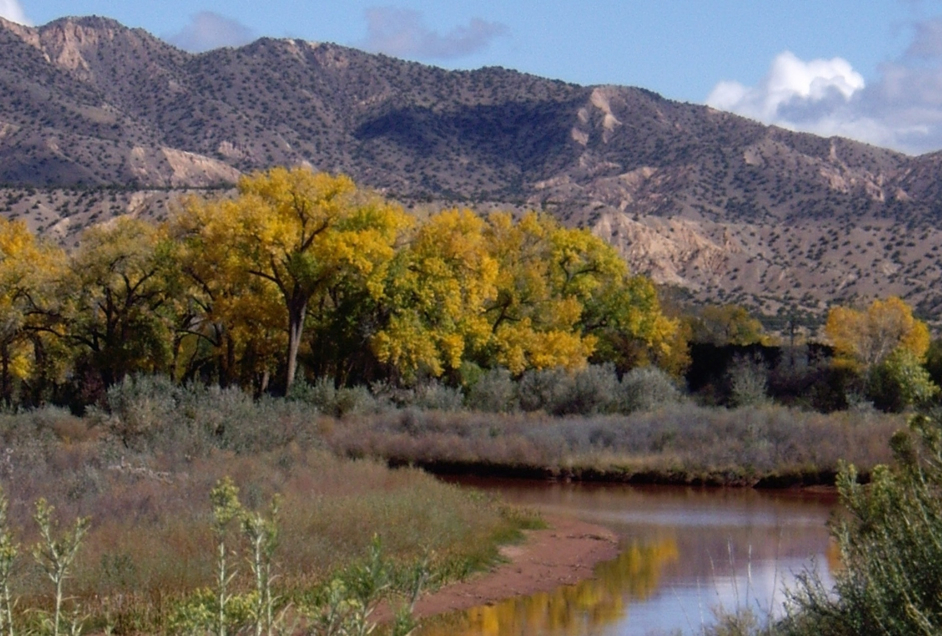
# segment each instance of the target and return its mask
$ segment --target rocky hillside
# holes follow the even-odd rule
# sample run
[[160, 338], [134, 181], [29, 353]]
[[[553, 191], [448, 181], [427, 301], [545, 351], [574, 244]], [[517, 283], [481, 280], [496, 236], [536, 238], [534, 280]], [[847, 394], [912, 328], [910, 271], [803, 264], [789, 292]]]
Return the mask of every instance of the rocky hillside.
[[615, 86], [581, 87], [496, 68], [465, 72], [448, 71], [329, 44], [263, 39], [244, 47], [190, 55], [140, 30], [102, 18], [68, 18], [35, 29], [0, 21], [0, 182], [11, 186], [0, 194], [0, 213], [28, 218], [33, 226], [70, 240], [81, 227], [119, 213], [165, 213], [172, 189], [230, 185], [240, 173], [279, 164], [307, 164], [319, 170], [341, 171], [408, 203], [545, 209], [572, 225], [588, 226], [620, 248], [633, 267], [700, 300], [740, 302], [773, 314], [804, 312], [820, 315], [830, 302], [890, 294], [903, 295], [931, 319], [942, 311], [942, 153], [913, 157], [843, 139], [826, 139], [766, 126], [703, 106], [672, 102], [646, 90]]

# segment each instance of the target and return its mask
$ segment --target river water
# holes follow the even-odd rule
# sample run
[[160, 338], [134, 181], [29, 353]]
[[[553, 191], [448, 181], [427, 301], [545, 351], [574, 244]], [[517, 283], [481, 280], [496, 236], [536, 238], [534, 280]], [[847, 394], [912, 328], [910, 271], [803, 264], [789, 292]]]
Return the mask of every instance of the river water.
[[829, 585], [831, 569], [836, 566], [836, 550], [825, 525], [838, 504], [834, 496], [790, 491], [758, 491], [751, 489], [711, 489], [672, 487], [651, 487], [484, 480], [462, 480], [462, 484], [496, 493], [509, 502], [530, 506], [548, 514], [567, 514], [608, 527], [620, 536], [622, 551], [618, 559], [597, 566], [594, 579], [572, 586], [475, 609], [441, 619], [420, 633], [424, 636], [464, 635], [523, 636], [613, 636], [659, 634], [698, 634], [704, 626], [715, 622], [715, 612], [749, 606], [758, 617], [781, 616], [786, 598], [785, 589], [794, 586], [795, 575], [815, 567]]

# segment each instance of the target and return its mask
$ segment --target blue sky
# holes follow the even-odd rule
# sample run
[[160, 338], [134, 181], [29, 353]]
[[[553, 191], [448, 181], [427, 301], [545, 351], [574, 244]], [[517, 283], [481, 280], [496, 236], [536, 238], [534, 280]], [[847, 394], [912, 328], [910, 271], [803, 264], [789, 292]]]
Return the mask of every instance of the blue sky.
[[37, 26], [66, 15], [104, 15], [149, 31], [187, 50], [198, 51], [217, 46], [242, 44], [262, 35], [334, 42], [455, 69], [495, 65], [583, 84], [613, 84], [641, 86], [682, 101], [705, 103], [770, 123], [826, 135], [838, 134], [915, 154], [942, 149], [942, 0], [616, 0], [557, 1], [553, 0], [447, 0], [319, 0], [308, 2], [285, 0], [164, 0], [158, 3], [105, 0], [0, 0], [0, 16]]

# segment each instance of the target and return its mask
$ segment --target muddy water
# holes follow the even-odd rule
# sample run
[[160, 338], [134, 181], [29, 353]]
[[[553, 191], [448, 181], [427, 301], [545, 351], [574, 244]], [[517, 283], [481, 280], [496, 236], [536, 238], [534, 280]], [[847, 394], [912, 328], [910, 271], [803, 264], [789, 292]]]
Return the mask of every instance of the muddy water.
[[468, 635], [573, 635], [695, 634], [714, 621], [716, 611], [748, 606], [759, 616], [782, 615], [786, 587], [794, 587], [794, 575], [815, 566], [829, 582], [829, 570], [836, 565], [834, 548], [825, 525], [837, 503], [833, 496], [791, 492], [762, 492], [749, 489], [702, 489], [558, 484], [472, 480], [461, 483], [499, 493], [504, 499], [555, 514], [569, 514], [610, 528], [620, 535], [623, 550], [617, 560], [599, 565], [594, 578], [580, 584], [472, 610], [443, 618], [423, 632], [421, 636]]

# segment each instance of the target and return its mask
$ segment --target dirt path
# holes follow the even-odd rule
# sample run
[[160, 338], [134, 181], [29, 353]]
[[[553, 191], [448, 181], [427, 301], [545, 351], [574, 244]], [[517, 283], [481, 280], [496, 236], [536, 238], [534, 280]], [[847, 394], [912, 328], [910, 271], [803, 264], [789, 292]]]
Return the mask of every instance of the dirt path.
[[447, 586], [420, 599], [416, 605], [415, 612], [416, 617], [425, 617], [492, 603], [512, 597], [546, 591], [591, 577], [595, 564], [617, 557], [618, 543], [616, 535], [608, 529], [567, 517], [550, 516], [546, 518], [548, 529], [525, 531], [526, 539], [522, 544], [502, 547], [501, 553], [508, 561], [487, 572], [477, 575], [466, 581]]

